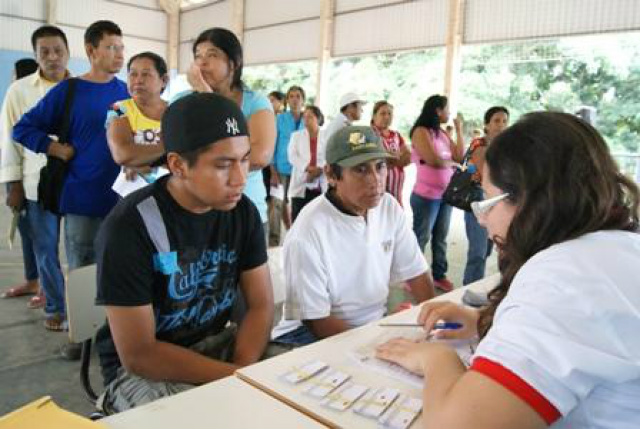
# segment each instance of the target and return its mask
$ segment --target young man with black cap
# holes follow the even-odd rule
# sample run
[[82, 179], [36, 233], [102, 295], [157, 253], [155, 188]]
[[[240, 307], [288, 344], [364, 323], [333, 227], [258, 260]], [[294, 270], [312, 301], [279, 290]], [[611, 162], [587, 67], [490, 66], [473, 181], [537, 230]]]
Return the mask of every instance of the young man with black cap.
[[300, 345], [333, 335], [381, 318], [385, 315], [390, 283], [407, 282], [417, 303], [432, 298], [434, 293], [429, 268], [419, 248], [403, 210], [392, 196], [385, 192], [387, 167], [386, 158], [392, 157], [383, 147], [379, 138], [370, 127], [349, 126], [336, 132], [327, 143], [325, 172], [331, 187], [324, 196], [315, 199], [301, 212], [285, 240], [283, 249], [286, 285], [285, 318], [272, 334], [276, 343]]
[[[240, 108], [227, 98], [211, 93], [193, 93], [171, 104], [161, 120], [168, 167], [171, 174], [130, 195], [118, 204], [107, 218], [98, 236], [98, 304], [106, 306], [108, 323], [100, 330], [97, 342], [106, 389], [100, 401], [104, 411], [117, 412], [232, 374], [238, 367], [256, 362], [262, 354], [267, 343], [273, 316], [273, 301], [263, 229], [257, 209], [243, 193], [248, 173], [250, 147], [246, 122]], [[241, 290], [249, 307], [238, 329], [228, 323], [232, 307]]]

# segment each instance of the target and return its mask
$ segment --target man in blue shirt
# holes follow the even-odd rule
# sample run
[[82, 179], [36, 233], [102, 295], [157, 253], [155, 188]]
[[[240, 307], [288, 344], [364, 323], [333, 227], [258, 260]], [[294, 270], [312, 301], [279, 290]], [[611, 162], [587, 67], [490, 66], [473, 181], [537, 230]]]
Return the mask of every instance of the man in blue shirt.
[[[94, 240], [101, 222], [115, 204], [118, 196], [110, 189], [119, 171], [109, 151], [104, 124], [108, 108], [115, 102], [129, 97], [125, 83], [115, 77], [124, 64], [122, 32], [116, 24], [110, 21], [97, 21], [89, 26], [84, 34], [85, 47], [91, 66], [90, 71], [77, 79], [70, 111], [70, 122], [67, 142], [59, 142], [49, 137], [55, 134], [61, 121], [70, 80], [64, 81], [52, 88], [42, 100], [21, 118], [14, 128], [13, 139], [36, 153], [45, 153], [68, 162], [68, 169], [59, 203], [60, 211], [65, 216], [65, 247], [69, 269], [75, 269], [95, 262]], [[65, 348], [67, 358], [79, 358], [79, 347]]]

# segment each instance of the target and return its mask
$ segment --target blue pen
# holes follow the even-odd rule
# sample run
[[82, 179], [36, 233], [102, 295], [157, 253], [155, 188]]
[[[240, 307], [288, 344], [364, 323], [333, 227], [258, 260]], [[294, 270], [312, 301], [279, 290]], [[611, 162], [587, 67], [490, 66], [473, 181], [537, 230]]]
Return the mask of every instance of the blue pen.
[[434, 325], [432, 329], [434, 330], [441, 329], [451, 329], [449, 330], [461, 329], [463, 326], [463, 324], [458, 322], [439, 322]]
[[[451, 330], [460, 329], [463, 327], [463, 324], [458, 322], [438, 322], [433, 326], [432, 330], [438, 330], [447, 329]], [[422, 327], [423, 325], [416, 323], [387, 323], [383, 322], [378, 325], [384, 327]]]

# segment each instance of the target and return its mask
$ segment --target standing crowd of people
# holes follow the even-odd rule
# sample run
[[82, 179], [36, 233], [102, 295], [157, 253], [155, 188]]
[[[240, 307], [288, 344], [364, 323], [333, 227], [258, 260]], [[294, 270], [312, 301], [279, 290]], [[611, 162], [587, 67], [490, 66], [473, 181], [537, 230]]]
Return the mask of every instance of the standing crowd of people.
[[[83, 39], [91, 70], [75, 78], [67, 71], [69, 52], [67, 37], [57, 26], [43, 25], [32, 34], [36, 68], [22, 78], [26, 63], [15, 64], [17, 80], [9, 87], [2, 109], [0, 182], [7, 183], [7, 205], [14, 213], [22, 239], [26, 281], [3, 292], [5, 298], [34, 294], [28, 306], [45, 310], [44, 328], [57, 332], [67, 329], [64, 277], [58, 252], [61, 219], [68, 269], [97, 264], [97, 304], [105, 306], [107, 319], [95, 338], [105, 386], [97, 405], [107, 413], [120, 412], [232, 374], [240, 367], [371, 322], [403, 308], [389, 309], [389, 285], [403, 282], [417, 305], [455, 287], [447, 277], [447, 239], [452, 209], [443, 196], [456, 171], [472, 172], [472, 185], [482, 192], [465, 213], [468, 253], [463, 284], [484, 278], [487, 258], [495, 246], [502, 276], [481, 311], [446, 303], [424, 303], [418, 321], [429, 335], [438, 320], [460, 323], [461, 330], [435, 332], [435, 337], [481, 338], [470, 369], [466, 368], [448, 345], [397, 339], [379, 346], [378, 356], [428, 378], [423, 415], [428, 427], [542, 428], [559, 422], [562, 427], [631, 427], [640, 417], [640, 409], [627, 398], [640, 396], [640, 342], [634, 334], [640, 327], [640, 278], [639, 192], [636, 185], [620, 173], [597, 129], [568, 113], [532, 112], [510, 127], [507, 107], [489, 107], [484, 116], [484, 133], [465, 145], [461, 120], [453, 119], [453, 131], [442, 127], [451, 121], [448, 98], [437, 94], [427, 98], [409, 134], [410, 146], [392, 126], [394, 106], [384, 99], [374, 103], [369, 124], [359, 126], [366, 100], [352, 91], [339, 98], [339, 111], [325, 127], [325, 113], [307, 101], [304, 89], [298, 85], [263, 96], [243, 83], [243, 48], [235, 34], [221, 27], [204, 30], [192, 44], [193, 61], [187, 74], [191, 89], [163, 101], [169, 75], [164, 59], [153, 52], [139, 52], [127, 61], [127, 83], [115, 77], [125, 65], [123, 34], [116, 23], [102, 20], [89, 25]], [[282, 244], [286, 294], [282, 320], [276, 320], [267, 248]], [[41, 170], [54, 160], [65, 167], [55, 211], [44, 208]], [[403, 209], [404, 168], [415, 163], [417, 173], [410, 199], [412, 224]], [[112, 188], [118, 180], [141, 182], [140, 189], [121, 197]], [[80, 345], [66, 342], [61, 349], [67, 359], [79, 358]], [[432, 266], [423, 254], [430, 243]]]

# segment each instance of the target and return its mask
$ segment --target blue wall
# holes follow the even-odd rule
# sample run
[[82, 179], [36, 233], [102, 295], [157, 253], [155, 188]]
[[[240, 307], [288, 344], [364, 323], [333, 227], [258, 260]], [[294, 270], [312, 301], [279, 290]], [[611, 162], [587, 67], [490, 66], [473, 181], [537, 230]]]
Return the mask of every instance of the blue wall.
[[[33, 58], [33, 52], [28, 52], [5, 50], [0, 50], [0, 100], [4, 100], [5, 93], [12, 81], [14, 67], [14, 63], [18, 60], [24, 58]], [[87, 59], [81, 58], [71, 58], [68, 67], [73, 75], [78, 75], [87, 72], [89, 69], [89, 63]]]

